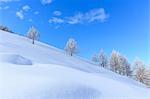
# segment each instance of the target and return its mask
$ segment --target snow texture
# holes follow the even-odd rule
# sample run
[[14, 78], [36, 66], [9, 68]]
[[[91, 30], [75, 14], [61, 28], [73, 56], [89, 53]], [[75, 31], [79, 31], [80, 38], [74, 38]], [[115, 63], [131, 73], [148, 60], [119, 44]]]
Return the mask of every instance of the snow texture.
[[101, 67], [99, 67], [86, 60], [76, 56], [72, 56], [72, 57], [68, 55], [63, 51], [54, 47], [36, 41], [34, 46], [31, 42], [31, 40], [25, 37], [14, 34], [8, 33], [9, 32], [0, 31], [0, 99], [150, 99], [150, 89], [147, 88], [142, 84], [127, 77], [116, 74], [112, 72]]

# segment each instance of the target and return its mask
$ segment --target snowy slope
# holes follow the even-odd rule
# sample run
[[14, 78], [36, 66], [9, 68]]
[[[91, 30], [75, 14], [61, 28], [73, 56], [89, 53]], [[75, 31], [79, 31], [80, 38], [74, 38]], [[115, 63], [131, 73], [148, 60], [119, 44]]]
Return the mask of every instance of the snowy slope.
[[15, 34], [11, 34], [0, 30], [0, 99], [150, 99], [150, 89], [148, 89], [143, 85], [137, 82], [126, 77], [121, 76], [109, 71], [94, 65], [93, 64], [78, 57], [71, 57], [61, 50], [51, 46], [44, 44], [40, 42], [36, 42], [35, 45], [32, 45], [30, 40], [24, 37]]

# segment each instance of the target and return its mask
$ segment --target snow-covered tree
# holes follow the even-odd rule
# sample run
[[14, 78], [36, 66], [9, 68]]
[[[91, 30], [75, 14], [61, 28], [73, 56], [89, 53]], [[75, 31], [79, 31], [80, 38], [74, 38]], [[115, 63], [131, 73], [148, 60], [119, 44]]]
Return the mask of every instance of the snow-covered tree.
[[118, 56], [118, 64], [117, 68], [118, 66], [117, 70], [119, 74], [121, 74], [125, 75], [125, 68], [126, 60], [123, 56], [119, 55]]
[[134, 63], [134, 71], [135, 79], [143, 83], [145, 83], [149, 78], [150, 80], [150, 75], [147, 70], [146, 71], [145, 65], [142, 61], [138, 60], [137, 59]]
[[130, 64], [127, 59], [127, 58], [120, 54], [119, 52], [113, 51], [111, 55], [109, 65], [110, 63], [111, 70], [122, 75], [125, 75], [130, 76], [132, 72], [131, 71]]
[[35, 27], [34, 29], [33, 25], [29, 30], [27, 34], [27, 37], [30, 39], [32, 39], [32, 44], [34, 44], [34, 42], [37, 38], [38, 40], [39, 34], [39, 33]]
[[65, 47], [65, 51], [71, 55], [72, 57], [73, 55], [73, 54], [77, 53], [77, 42], [72, 38], [70, 38], [67, 43]]
[[120, 54], [119, 53], [114, 50], [113, 49], [110, 59], [109, 64], [112, 71], [117, 72], [117, 71], [119, 67], [119, 60], [120, 56], [119, 58]]
[[123, 75], [130, 76], [132, 72], [131, 71], [130, 64], [127, 59], [127, 58], [122, 55], [119, 55], [119, 64], [118, 68], [119, 74]]
[[148, 69], [146, 69], [145, 74], [146, 76], [144, 80], [144, 84], [145, 84], [150, 87], [150, 68]]
[[99, 56], [98, 55], [99, 59], [99, 62], [100, 66], [105, 67], [109, 66], [108, 65], [108, 61], [106, 56], [103, 50], [101, 50]]

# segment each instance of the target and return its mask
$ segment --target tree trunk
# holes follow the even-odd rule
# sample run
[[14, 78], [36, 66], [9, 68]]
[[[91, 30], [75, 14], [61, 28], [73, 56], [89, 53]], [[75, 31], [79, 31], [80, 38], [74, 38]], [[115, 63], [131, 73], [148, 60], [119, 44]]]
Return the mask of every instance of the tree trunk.
[[33, 37], [32, 44], [34, 44], [34, 39]]

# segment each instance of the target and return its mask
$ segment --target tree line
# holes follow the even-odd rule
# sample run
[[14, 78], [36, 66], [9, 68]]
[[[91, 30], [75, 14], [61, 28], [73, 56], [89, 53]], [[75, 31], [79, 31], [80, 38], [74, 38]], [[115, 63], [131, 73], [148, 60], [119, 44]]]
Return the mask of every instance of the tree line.
[[102, 49], [99, 54], [96, 54], [92, 56], [92, 61], [96, 64], [100, 66], [110, 70], [121, 75], [126, 76], [130, 78], [132, 78], [146, 85], [150, 86], [150, 68], [144, 64], [142, 60], [138, 59], [136, 59], [133, 63], [132, 65], [128, 60], [128, 58], [121, 54], [117, 51], [113, 50], [109, 58], [106, 55]]

